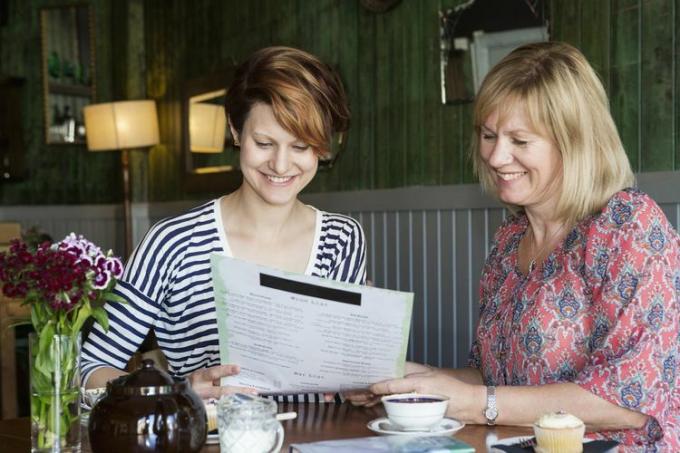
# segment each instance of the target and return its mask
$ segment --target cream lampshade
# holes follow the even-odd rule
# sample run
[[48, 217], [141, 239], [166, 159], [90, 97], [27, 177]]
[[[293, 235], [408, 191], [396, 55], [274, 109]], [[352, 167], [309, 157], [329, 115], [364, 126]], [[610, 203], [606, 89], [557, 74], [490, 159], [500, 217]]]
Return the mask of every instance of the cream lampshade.
[[197, 153], [219, 153], [223, 151], [227, 124], [225, 110], [223, 106], [214, 104], [198, 102], [190, 103], [189, 125], [190, 143], [191, 151]]
[[140, 100], [136, 101], [127, 101], [89, 105], [83, 108], [87, 134], [87, 146], [89, 151], [117, 150], [152, 146], [159, 143], [159, 135], [155, 100]]
[[121, 150], [121, 159], [123, 175], [124, 203], [125, 251], [127, 257], [132, 251], [131, 207], [129, 173], [129, 158], [128, 149], [148, 147], [159, 143], [159, 132], [155, 101], [149, 100], [136, 100], [88, 105], [83, 108], [86, 131], [87, 145], [89, 151]]

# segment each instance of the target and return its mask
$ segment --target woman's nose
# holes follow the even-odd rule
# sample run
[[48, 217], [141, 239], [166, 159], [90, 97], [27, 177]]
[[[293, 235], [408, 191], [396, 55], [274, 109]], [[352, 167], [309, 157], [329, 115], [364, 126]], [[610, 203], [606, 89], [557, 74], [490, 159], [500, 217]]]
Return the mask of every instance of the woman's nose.
[[489, 164], [493, 167], [497, 168], [508, 164], [512, 162], [513, 158], [511, 147], [506, 143], [502, 140], [497, 140], [495, 143], [489, 158]]
[[272, 157], [270, 161], [270, 168], [278, 174], [284, 174], [288, 171], [290, 158], [288, 149], [285, 147], [279, 147], [275, 152]]

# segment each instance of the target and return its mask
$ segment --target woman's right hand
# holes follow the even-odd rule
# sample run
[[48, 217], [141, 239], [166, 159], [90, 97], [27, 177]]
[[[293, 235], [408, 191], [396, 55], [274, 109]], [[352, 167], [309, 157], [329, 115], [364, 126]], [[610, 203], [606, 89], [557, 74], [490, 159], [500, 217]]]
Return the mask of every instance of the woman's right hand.
[[[355, 406], [363, 406], [370, 407], [379, 403], [382, 395], [375, 395], [368, 389], [361, 390], [357, 390], [344, 392], [342, 396]], [[423, 364], [407, 361], [405, 364], [405, 371], [404, 376], [407, 377], [416, 373], [430, 372], [434, 372], [435, 368]]]
[[194, 391], [203, 399], [208, 399], [213, 398], [218, 399], [223, 395], [233, 393], [239, 393], [258, 394], [257, 390], [249, 387], [225, 386], [220, 386], [220, 378], [235, 375], [239, 373], [240, 369], [238, 365], [229, 364], [203, 368], [195, 371], [190, 374], [188, 378]]

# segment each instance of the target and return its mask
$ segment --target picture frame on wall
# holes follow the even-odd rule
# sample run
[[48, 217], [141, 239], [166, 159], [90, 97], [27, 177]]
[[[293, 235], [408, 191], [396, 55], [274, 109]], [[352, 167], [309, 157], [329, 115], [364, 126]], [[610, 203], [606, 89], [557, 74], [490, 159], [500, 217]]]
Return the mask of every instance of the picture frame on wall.
[[74, 4], [76, 5], [50, 7], [41, 9], [42, 76], [43, 80], [45, 140], [46, 144], [85, 144], [85, 130], [82, 109], [94, 101], [95, 95], [95, 76], [94, 27], [92, 13], [88, 4]]

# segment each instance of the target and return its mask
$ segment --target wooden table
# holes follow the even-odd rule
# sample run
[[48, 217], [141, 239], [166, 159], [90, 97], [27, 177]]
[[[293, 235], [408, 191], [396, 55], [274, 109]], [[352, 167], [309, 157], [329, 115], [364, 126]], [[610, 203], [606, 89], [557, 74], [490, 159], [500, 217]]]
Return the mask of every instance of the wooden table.
[[[289, 444], [323, 440], [371, 436], [375, 434], [366, 427], [368, 421], [385, 415], [382, 407], [370, 408], [360, 408], [345, 404], [340, 405], [330, 404], [310, 405], [279, 404], [279, 412], [295, 411], [299, 414], [296, 419], [283, 422], [285, 433], [285, 440], [282, 452], [287, 453]], [[530, 428], [498, 426], [493, 428], [482, 425], [467, 425], [454, 436], [473, 446], [477, 452], [487, 452], [486, 443], [492, 444], [496, 439], [530, 434]], [[24, 453], [30, 450], [30, 431], [28, 418], [0, 420], [0, 444], [3, 453]], [[219, 445], [207, 445], [202, 449], [202, 453], [219, 453]], [[84, 443], [83, 452], [89, 452], [89, 446]]]

